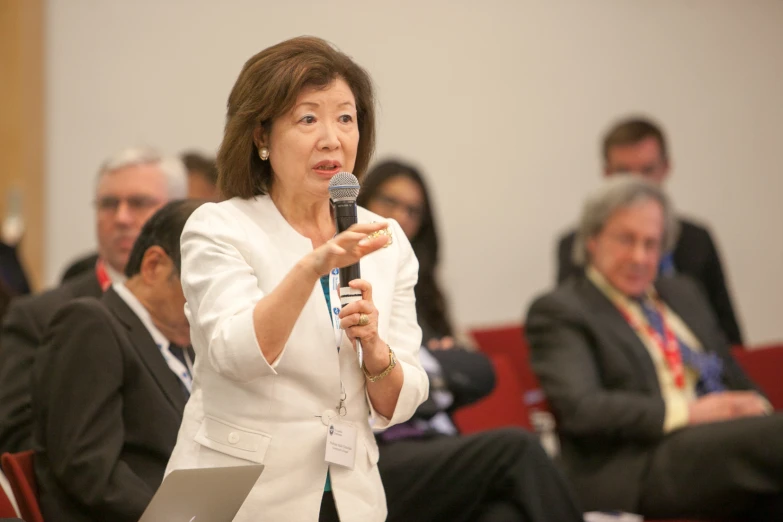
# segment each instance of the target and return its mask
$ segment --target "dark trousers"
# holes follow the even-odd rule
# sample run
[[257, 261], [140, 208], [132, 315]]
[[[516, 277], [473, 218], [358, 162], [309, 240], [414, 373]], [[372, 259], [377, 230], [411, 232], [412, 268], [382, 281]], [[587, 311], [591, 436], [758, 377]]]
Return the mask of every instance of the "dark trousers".
[[640, 508], [641, 514], [651, 518], [709, 518], [714, 520], [741, 518], [757, 521], [783, 521], [783, 413], [769, 416], [747, 418], [683, 428], [668, 435], [657, 446], [652, 455], [648, 472], [644, 478]]
[[337, 511], [336, 506], [332, 492], [324, 492], [319, 515], [319, 522], [339, 522], [339, 517]]
[[541, 447], [534, 435], [523, 430], [510, 428], [490, 431], [467, 436], [437, 436], [425, 439], [411, 439], [379, 444], [380, 452], [379, 469], [387, 498], [388, 522], [553, 522], [582, 521], [582, 515], [564, 479]]

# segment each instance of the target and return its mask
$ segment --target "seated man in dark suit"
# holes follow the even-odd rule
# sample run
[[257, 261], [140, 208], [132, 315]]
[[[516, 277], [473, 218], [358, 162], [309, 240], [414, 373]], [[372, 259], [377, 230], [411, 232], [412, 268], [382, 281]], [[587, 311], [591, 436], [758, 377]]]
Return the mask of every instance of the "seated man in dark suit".
[[36, 357], [33, 373], [33, 397], [35, 468], [40, 492], [40, 504], [45, 520], [62, 521], [138, 521], [162, 480], [166, 465], [175, 444], [185, 404], [190, 394], [192, 359], [186, 348], [190, 343], [188, 322], [184, 310], [185, 299], [180, 284], [180, 236], [186, 221], [200, 203], [191, 199], [167, 203], [144, 226], [133, 248], [126, 268], [127, 282], [113, 284], [100, 300], [88, 297], [73, 300], [58, 311], [46, 331], [45, 340]]
[[582, 516], [564, 479], [541, 447], [535, 435], [520, 429], [501, 429], [462, 436], [449, 415], [460, 407], [480, 399], [491, 391], [494, 385], [494, 374], [489, 360], [482, 354], [455, 348], [432, 350], [422, 347], [420, 352], [422, 364], [430, 378], [430, 398], [421, 405], [412, 419], [378, 434], [379, 468], [387, 499], [389, 522], [460, 522], [559, 522], [582, 521]]
[[129, 148], [121, 151], [104, 162], [99, 171], [96, 186], [96, 212], [97, 236], [100, 258], [97, 264], [94, 260], [88, 270], [59, 287], [39, 295], [17, 298], [11, 303], [0, 332], [0, 441], [0, 452], [15, 452], [31, 449], [30, 373], [36, 350], [41, 344], [43, 331], [56, 311], [64, 304], [77, 297], [87, 296], [100, 297], [103, 287], [125, 280], [123, 272], [132, 246], [144, 223], [154, 212], [168, 201], [185, 197], [187, 183], [184, 167], [177, 158], [166, 159], [154, 150]]
[[[741, 331], [727, 286], [719, 254], [708, 230], [699, 224], [679, 218], [679, 235], [674, 250], [661, 259], [660, 275], [679, 273], [691, 276], [701, 287], [705, 293], [723, 331], [732, 345], [743, 345]], [[604, 137], [603, 147], [604, 172], [606, 176], [624, 173], [636, 174], [661, 185], [669, 175], [670, 163], [664, 134], [658, 126], [646, 119], [630, 119], [617, 122]], [[559, 239], [557, 251], [559, 284], [570, 276], [580, 272], [580, 267], [574, 263], [573, 256], [575, 231], [571, 231]]]
[[660, 258], [672, 245], [676, 223], [665, 195], [658, 186], [635, 176], [612, 178], [584, 208], [576, 249], [587, 268], [582, 276], [572, 278], [533, 303], [526, 319], [526, 331], [531, 347], [531, 362], [557, 418], [563, 464], [587, 510], [621, 510], [640, 513], [649, 518], [706, 517], [716, 519], [737, 517], [755, 520], [783, 520], [783, 415], [771, 414], [769, 404], [730, 355], [730, 347], [701, 291], [686, 275], [656, 279]]

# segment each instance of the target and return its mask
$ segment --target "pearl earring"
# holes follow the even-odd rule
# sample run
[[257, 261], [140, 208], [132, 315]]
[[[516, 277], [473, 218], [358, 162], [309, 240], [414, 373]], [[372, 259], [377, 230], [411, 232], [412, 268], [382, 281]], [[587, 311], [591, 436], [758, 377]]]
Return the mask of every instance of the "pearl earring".
[[262, 147], [258, 149], [258, 154], [261, 160], [264, 161], [268, 160], [269, 156], [269, 149], [266, 147]]

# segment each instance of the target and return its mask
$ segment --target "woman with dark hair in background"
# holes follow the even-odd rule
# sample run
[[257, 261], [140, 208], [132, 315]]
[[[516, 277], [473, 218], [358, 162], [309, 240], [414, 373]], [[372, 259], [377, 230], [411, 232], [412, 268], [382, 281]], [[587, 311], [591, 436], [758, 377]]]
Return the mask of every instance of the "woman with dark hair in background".
[[379, 215], [397, 220], [410, 242], [419, 262], [419, 277], [415, 289], [417, 317], [423, 333], [423, 344], [431, 349], [450, 348], [454, 345], [454, 332], [449, 316], [445, 298], [437, 282], [436, 272], [439, 259], [439, 242], [431, 203], [426, 185], [419, 171], [411, 165], [398, 161], [390, 160], [378, 164], [372, 168], [362, 183], [362, 189], [357, 200], [358, 204]]
[[419, 261], [418, 283], [415, 287], [417, 317], [423, 332], [423, 347], [418, 354], [430, 381], [430, 397], [419, 407], [411, 420], [391, 427], [377, 434], [380, 454], [379, 467], [388, 503], [388, 522], [438, 522], [446, 520], [450, 522], [576, 522], [582, 520], [582, 515], [566, 482], [544, 451], [535, 435], [522, 429], [508, 428], [484, 431], [470, 435], [461, 435], [451, 416], [457, 410], [488, 395], [494, 387], [494, 372], [490, 360], [482, 353], [459, 348], [453, 339], [454, 329], [449, 319], [445, 297], [437, 282], [436, 273], [439, 257], [439, 245], [430, 198], [423, 178], [415, 167], [398, 161], [385, 161], [372, 168], [363, 181], [358, 203], [378, 215], [396, 220], [408, 238]]

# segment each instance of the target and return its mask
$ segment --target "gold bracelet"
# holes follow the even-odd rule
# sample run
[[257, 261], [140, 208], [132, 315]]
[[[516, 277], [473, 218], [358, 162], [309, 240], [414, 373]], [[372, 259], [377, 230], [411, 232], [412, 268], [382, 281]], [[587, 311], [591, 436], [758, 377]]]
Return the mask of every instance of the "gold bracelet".
[[372, 376], [367, 369], [365, 363], [362, 364], [362, 368], [367, 379], [371, 382], [375, 382], [389, 375], [394, 368], [396, 366], [397, 362], [395, 354], [388, 344], [386, 345], [389, 349], [389, 354], [390, 362], [388, 366], [379, 374], [375, 376]]

